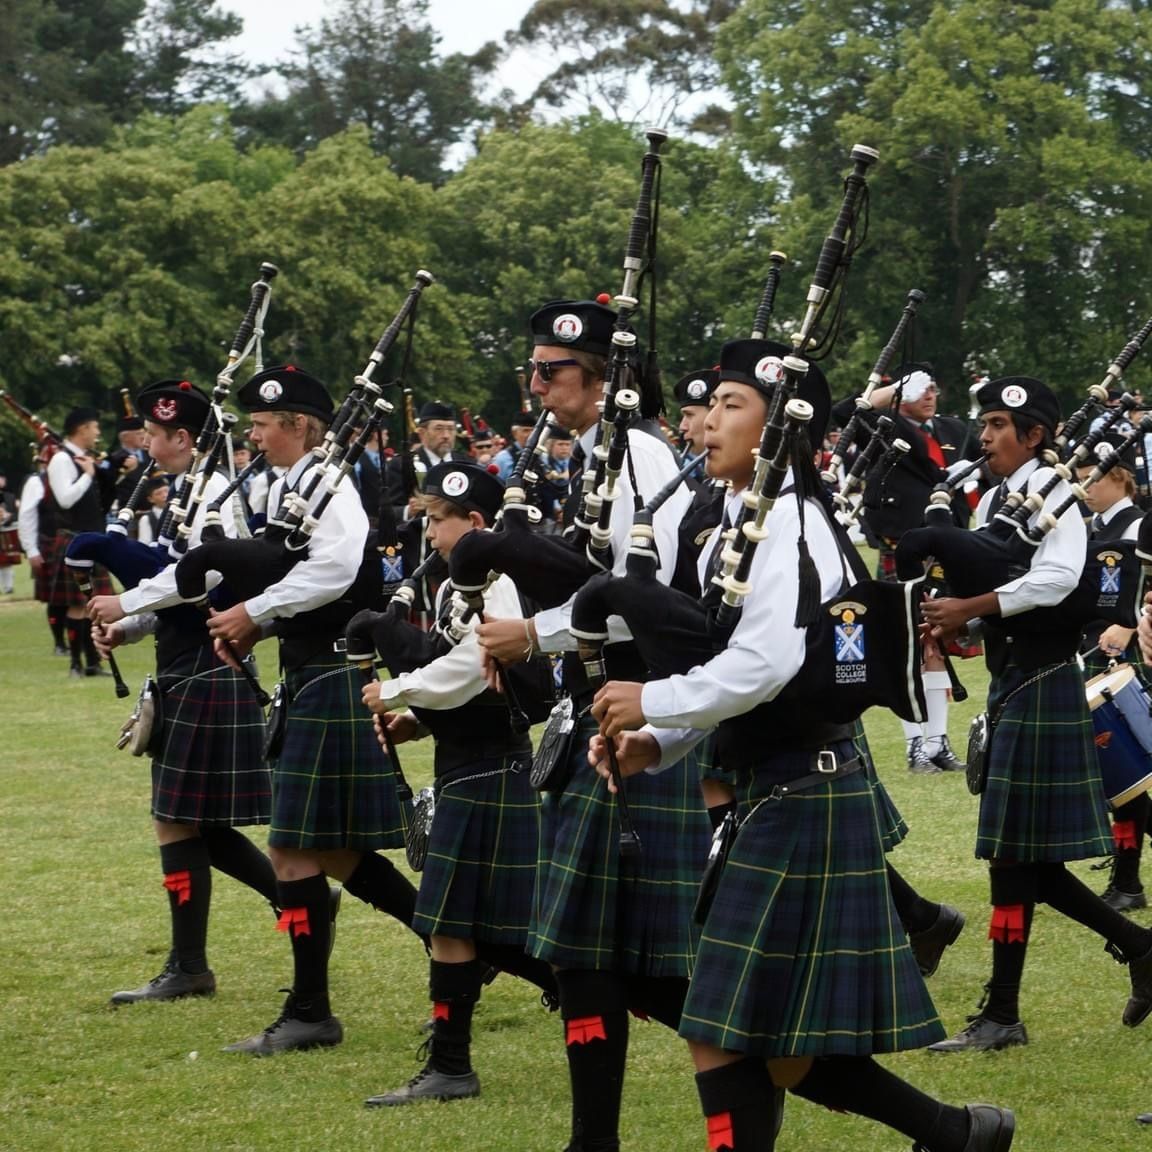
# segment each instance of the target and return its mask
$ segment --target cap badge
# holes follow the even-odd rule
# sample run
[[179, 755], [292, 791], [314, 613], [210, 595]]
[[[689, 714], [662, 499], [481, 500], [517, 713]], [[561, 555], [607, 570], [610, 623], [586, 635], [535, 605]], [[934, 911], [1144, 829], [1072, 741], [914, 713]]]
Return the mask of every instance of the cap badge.
[[1018, 385], [1008, 385], [1002, 390], [1001, 397], [1002, 402], [1008, 407], [1014, 409], [1024, 406], [1028, 400], [1028, 394], [1026, 390]]
[[262, 383], [259, 388], [259, 395], [262, 400], [267, 403], [272, 403], [280, 399], [283, 394], [283, 387], [277, 380], [269, 380]]
[[178, 408], [177, 400], [169, 398], [162, 398], [157, 400], [152, 409], [152, 413], [156, 420], [163, 423], [169, 422], [176, 417]]
[[754, 373], [757, 380], [766, 385], [772, 385], [780, 382], [784, 375], [782, 362], [779, 357], [770, 355], [760, 359], [755, 366]]
[[583, 322], [579, 316], [571, 313], [559, 315], [553, 322], [552, 329], [555, 337], [563, 343], [572, 343], [580, 338], [584, 330]]
[[687, 397], [692, 400], [699, 400], [703, 398], [707, 391], [707, 385], [705, 381], [697, 379], [689, 382], [686, 388]]
[[441, 482], [441, 488], [445, 495], [455, 498], [460, 496], [467, 492], [469, 485], [468, 477], [462, 472], [454, 471], [448, 473]]

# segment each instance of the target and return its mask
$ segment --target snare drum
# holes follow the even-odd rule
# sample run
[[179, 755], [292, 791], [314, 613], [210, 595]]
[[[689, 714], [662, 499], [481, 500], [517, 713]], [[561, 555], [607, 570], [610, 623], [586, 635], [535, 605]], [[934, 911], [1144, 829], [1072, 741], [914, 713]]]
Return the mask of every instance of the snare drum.
[[1095, 741], [1105, 794], [1114, 809], [1152, 788], [1152, 704], [1129, 663], [1119, 665], [1089, 680], [1085, 686], [1095, 734]]

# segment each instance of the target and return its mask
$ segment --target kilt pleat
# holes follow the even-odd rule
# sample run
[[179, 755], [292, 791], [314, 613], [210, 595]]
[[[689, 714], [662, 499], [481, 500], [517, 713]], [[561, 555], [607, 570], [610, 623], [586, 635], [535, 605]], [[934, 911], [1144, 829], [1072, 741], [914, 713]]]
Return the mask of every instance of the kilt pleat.
[[864, 764], [864, 770], [873, 790], [883, 850], [886, 855], [906, 839], [908, 827], [902, 815], [879, 777], [867, 740], [862, 720], [857, 720], [854, 727], [852, 741]]
[[717, 735], [713, 732], [693, 748], [686, 757], [690, 772], [694, 772], [701, 781], [710, 780], [729, 785], [734, 785], [735, 773], [731, 770], [726, 768], [719, 762], [717, 754]]
[[275, 847], [321, 850], [344, 848], [366, 851], [403, 846], [408, 812], [398, 799], [393, 763], [377, 741], [370, 714], [361, 701], [364, 673], [344, 662], [317, 662], [290, 672], [286, 678], [288, 712], [280, 758], [271, 762], [273, 802], [269, 844]]
[[[535, 885], [539, 837], [539, 795], [529, 784], [526, 758], [508, 757], [477, 761], [469, 771], [483, 778], [454, 783], [438, 794], [425, 866], [421, 875], [413, 927], [415, 932], [524, 947]], [[510, 771], [519, 762], [519, 771]]]
[[619, 851], [619, 820], [616, 805], [604, 782], [587, 763], [587, 745], [597, 726], [585, 717], [576, 731], [571, 750], [572, 778], [563, 795], [545, 795], [542, 805], [540, 857], [528, 946], [531, 953], [561, 968], [614, 970], [639, 975], [682, 978], [690, 974], [698, 933], [691, 914], [709, 845], [709, 824], [701, 802], [698, 768], [684, 760], [659, 775], [640, 774], [626, 781], [627, 802], [642, 846], [638, 858], [622, 861]]
[[232, 826], [268, 824], [271, 807], [271, 777], [262, 755], [264, 713], [241, 675], [216, 658], [209, 643], [182, 653], [157, 678], [163, 697], [163, 741], [159, 754], [152, 761], [152, 814], [155, 819], [169, 822]]
[[[873, 785], [862, 771], [781, 799], [761, 801], [769, 788], [742, 774], [740, 805], [746, 819], [735, 842], [703, 931], [680, 1029], [683, 1038], [765, 1058], [789, 1056], [862, 1055], [922, 1047], [944, 1037], [944, 1031], [896, 915], [889, 892]], [[795, 776], [805, 775], [803, 758], [797, 758]]]
[[[1112, 854], [1107, 805], [1102, 786], [1082, 674], [1074, 661], [1061, 665], [1013, 695], [997, 723], [989, 750], [987, 785], [980, 798], [976, 856], [1024, 862], [1075, 860]], [[1012, 666], [990, 686], [988, 715], [994, 716], [1002, 700], [1031, 677]]]
[[55, 578], [58, 565], [58, 551], [57, 536], [39, 536], [37, 542], [42, 562], [40, 569], [35, 575], [34, 586], [34, 596], [37, 601], [47, 604], [61, 604], [63, 600], [53, 599]]
[[[88, 599], [79, 589], [75, 578], [65, 562], [66, 549], [76, 533], [63, 531], [56, 534], [54, 541], [52, 561], [47, 587], [47, 602], [75, 608], [86, 606]], [[96, 564], [89, 570], [94, 596], [112, 595], [115, 591], [110, 576], [104, 565]], [[42, 552], [45, 557], [44, 568], [49, 569], [48, 556]]]

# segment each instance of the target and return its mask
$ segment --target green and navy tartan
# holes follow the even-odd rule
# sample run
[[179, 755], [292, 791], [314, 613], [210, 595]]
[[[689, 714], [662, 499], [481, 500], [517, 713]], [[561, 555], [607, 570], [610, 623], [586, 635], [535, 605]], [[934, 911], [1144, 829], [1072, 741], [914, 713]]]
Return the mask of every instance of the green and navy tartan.
[[215, 657], [210, 641], [181, 654], [157, 676], [163, 699], [163, 743], [159, 754], [152, 760], [152, 817], [159, 821], [206, 825], [229, 826], [267, 824], [271, 808], [271, 776], [263, 757], [264, 713], [242, 676]]
[[622, 860], [619, 851], [619, 821], [615, 800], [587, 760], [588, 742], [598, 726], [587, 716], [579, 722], [571, 745], [572, 778], [563, 795], [545, 794], [542, 806], [540, 857], [528, 948], [532, 954], [560, 968], [609, 970], [653, 977], [686, 977], [690, 972], [698, 933], [691, 914], [710, 841], [709, 823], [701, 799], [698, 771], [685, 760], [659, 775], [638, 774], [625, 782], [628, 805], [642, 848], [635, 860]]
[[480, 760], [469, 766], [463, 779], [438, 792], [425, 867], [421, 875], [413, 928], [418, 934], [437, 935], [524, 947], [534, 891], [539, 839], [539, 795], [528, 781], [529, 758], [523, 755]]
[[712, 732], [689, 752], [687, 758], [690, 771], [695, 771], [699, 780], [711, 780], [732, 786], [735, 780], [735, 773], [717, 762], [717, 732]]
[[[927, 1046], [945, 1035], [891, 901], [872, 785], [864, 770], [778, 800], [764, 799], [771, 788], [758, 773], [739, 774], [740, 811], [746, 818], [735, 841], [702, 934], [679, 1034], [685, 1039], [764, 1058], [885, 1053]], [[773, 779], [797, 778], [811, 771], [811, 754], [789, 754], [772, 759]], [[853, 754], [849, 741], [831, 745], [842, 759]]]
[[342, 659], [310, 662], [286, 674], [288, 713], [281, 756], [272, 763], [273, 802], [269, 846], [318, 850], [345, 848], [366, 851], [403, 846], [408, 815], [397, 796], [393, 763], [378, 743], [370, 714], [361, 701], [365, 674]]
[[862, 720], [858, 719], [855, 723], [851, 739], [864, 764], [864, 770], [873, 788], [878, 824], [884, 853], [888, 854], [907, 837], [908, 827], [901, 813], [880, 779], [867, 740]]
[[[1045, 676], [1013, 695], [995, 726], [989, 752], [987, 785], [980, 799], [976, 857], [1025, 863], [1066, 861], [1112, 854], [1113, 844], [1082, 674], [1076, 661], [1045, 669]], [[1008, 693], [1035, 675], [1011, 666], [990, 684], [988, 714], [993, 718]]]

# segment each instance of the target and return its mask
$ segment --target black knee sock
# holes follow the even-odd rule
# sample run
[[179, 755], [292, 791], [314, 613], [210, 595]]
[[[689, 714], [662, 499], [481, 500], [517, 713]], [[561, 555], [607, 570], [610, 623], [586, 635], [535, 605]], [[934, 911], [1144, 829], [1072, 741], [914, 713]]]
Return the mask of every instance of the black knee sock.
[[297, 881], [278, 881], [278, 903], [282, 911], [277, 929], [287, 932], [291, 941], [294, 966], [293, 991], [295, 995], [295, 1010], [299, 1019], [310, 1021], [326, 1020], [331, 1014], [328, 995], [328, 961], [331, 930], [329, 885], [325, 875], [317, 874]]
[[909, 934], [924, 931], [935, 923], [940, 911], [940, 905], [929, 901], [919, 895], [888, 862], [887, 867], [889, 887], [894, 905], [905, 932]]
[[81, 626], [81, 637], [86, 665], [91, 668], [99, 666], [100, 658], [93, 641], [91, 633], [92, 627], [92, 621], [85, 619], [80, 622]]
[[523, 949], [512, 945], [495, 944], [476, 940], [475, 945], [478, 958], [488, 965], [534, 984], [551, 1000], [558, 1000], [558, 990], [554, 973], [550, 965], [526, 954]]
[[207, 928], [211, 897], [211, 873], [207, 850], [199, 838], [195, 837], [160, 845], [160, 857], [165, 887], [168, 892], [172, 929], [172, 957], [186, 973], [197, 974], [207, 971], [206, 946]]
[[79, 667], [82, 662], [82, 620], [67, 616], [65, 625], [70, 656], [72, 666]]
[[66, 611], [59, 606], [47, 605], [47, 618], [57, 648], [66, 648], [65, 625]]
[[619, 1147], [619, 1121], [628, 1039], [627, 989], [623, 977], [604, 971], [565, 970], [557, 973], [572, 1094], [574, 1132], [578, 1133], [581, 1152], [612, 1152]]
[[200, 828], [201, 838], [208, 849], [211, 865], [220, 871], [253, 889], [276, 908], [278, 898], [277, 884], [274, 870], [267, 856], [240, 831], [232, 827], [213, 826]]
[[682, 1012], [688, 989], [689, 979], [672, 977], [658, 978], [646, 978], [636, 977], [629, 980], [628, 1002], [630, 1010], [635, 1014], [653, 1019], [674, 1030], [679, 1028]]
[[474, 1008], [481, 995], [482, 962], [448, 963], [431, 961], [429, 986], [433, 1007], [433, 1029], [429, 1052], [429, 1063], [434, 1069], [447, 1075], [464, 1075], [472, 1071], [470, 1060], [471, 1024]]
[[416, 889], [395, 867], [389, 859], [375, 852], [364, 852], [354, 870], [344, 882], [344, 889], [358, 899], [394, 917], [406, 926], [411, 927], [415, 909]]
[[969, 1118], [965, 1109], [945, 1105], [915, 1088], [882, 1067], [872, 1057], [824, 1057], [815, 1060], [810, 1071], [792, 1091], [798, 1095], [827, 1107], [868, 1117], [904, 1134], [933, 1152], [963, 1152], [969, 1133]]
[[778, 1095], [763, 1059], [747, 1058], [696, 1075], [695, 1080], [708, 1131], [708, 1148], [713, 1152], [770, 1152], [774, 1149], [777, 1124]]
[[736, 800], [726, 802], [707, 808], [707, 812], [710, 822], [712, 831], [715, 832], [727, 816], [729, 812], [735, 812], [737, 807]]
[[1038, 898], [1057, 911], [1089, 928], [1121, 951], [1129, 959], [1145, 956], [1152, 948], [1152, 930], [1146, 928], [1111, 908], [1061, 864], [1044, 864], [1038, 866], [1039, 883]]
[[1018, 932], [1014, 929], [1004, 932], [994, 926], [993, 931], [999, 933], [992, 941], [992, 975], [986, 987], [987, 998], [981, 1011], [985, 1017], [999, 1024], [1011, 1024], [1020, 1022], [1019, 995], [1027, 952], [1027, 944], [1033, 916], [1034, 905], [1022, 905], [1022, 929]]
[[1146, 792], [1116, 809], [1113, 814], [1113, 828], [1116, 850], [1111, 883], [1118, 891], [1131, 894], [1141, 893], [1143, 888], [1140, 878], [1140, 864], [1144, 837], [1148, 828], [1150, 799]]

